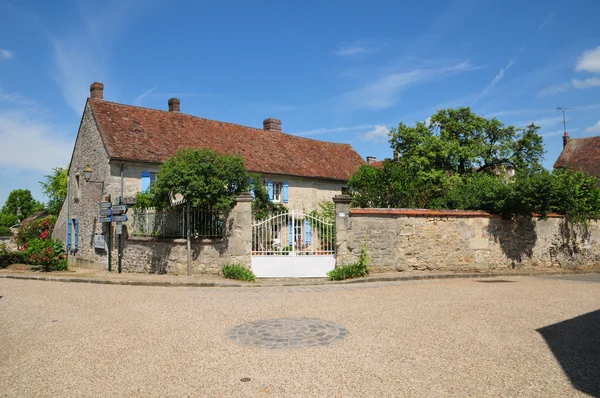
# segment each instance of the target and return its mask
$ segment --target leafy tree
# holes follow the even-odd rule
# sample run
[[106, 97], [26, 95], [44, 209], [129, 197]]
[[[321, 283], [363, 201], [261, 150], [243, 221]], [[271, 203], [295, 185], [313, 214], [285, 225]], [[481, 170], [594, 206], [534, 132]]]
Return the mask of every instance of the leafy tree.
[[39, 182], [42, 187], [42, 191], [48, 198], [47, 208], [50, 214], [58, 215], [66, 198], [67, 194], [68, 168], [62, 168], [58, 167], [53, 169], [53, 174], [45, 176], [45, 181]]
[[3, 213], [0, 212], [0, 227], [10, 227], [17, 224], [18, 222], [18, 218], [17, 216], [13, 214]]
[[495, 118], [489, 119], [475, 115], [469, 107], [465, 108], [441, 110], [431, 117], [428, 124], [422, 122], [413, 127], [400, 123], [397, 129], [392, 129], [390, 133], [390, 144], [399, 156], [399, 161], [419, 172], [443, 172], [463, 175], [477, 171], [495, 172], [500, 168], [510, 166], [516, 169], [540, 169], [544, 152], [542, 138], [536, 133], [540, 128], [532, 124], [523, 129], [505, 125]]
[[251, 184], [254, 194], [254, 199], [252, 203], [252, 209], [254, 220], [263, 220], [273, 215], [274, 214], [286, 212], [286, 208], [283, 204], [274, 203], [270, 200], [267, 188], [262, 184], [260, 183], [261, 179], [260, 175], [254, 173], [251, 177]]
[[209, 149], [192, 149], [188, 148], [179, 151], [161, 165], [156, 181], [150, 188], [151, 200], [159, 207], [165, 207], [170, 205], [170, 198], [177, 193], [181, 194], [193, 207], [209, 208], [222, 211], [229, 211], [235, 204], [236, 198], [239, 194], [248, 190], [249, 184], [249, 175], [245, 167], [243, 158], [239, 156], [219, 155], [214, 151]]
[[43, 210], [44, 208], [43, 204], [35, 200], [29, 190], [25, 189], [18, 189], [11, 191], [4, 205], [1, 210], [1, 213], [17, 216], [18, 207], [21, 211], [21, 220], [27, 217], [37, 211]]
[[566, 168], [555, 170], [553, 174], [554, 180], [551, 198], [551, 210], [566, 215], [571, 221], [578, 222], [585, 222], [589, 218], [597, 219], [600, 218], [600, 189], [598, 186], [598, 179], [590, 176], [585, 173]]

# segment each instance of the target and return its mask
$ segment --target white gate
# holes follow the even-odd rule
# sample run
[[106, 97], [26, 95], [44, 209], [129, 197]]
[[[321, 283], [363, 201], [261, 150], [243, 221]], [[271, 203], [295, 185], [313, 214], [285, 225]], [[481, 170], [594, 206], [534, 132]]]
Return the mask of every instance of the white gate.
[[317, 216], [291, 211], [286, 213], [276, 214], [262, 221], [258, 221], [253, 224], [251, 267], [257, 277], [326, 277], [328, 272], [335, 268], [335, 225]]

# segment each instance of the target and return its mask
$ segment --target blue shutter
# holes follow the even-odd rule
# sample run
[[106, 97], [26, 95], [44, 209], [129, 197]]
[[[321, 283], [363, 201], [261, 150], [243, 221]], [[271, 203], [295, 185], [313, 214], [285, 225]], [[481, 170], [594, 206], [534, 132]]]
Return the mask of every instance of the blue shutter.
[[142, 179], [142, 191], [146, 191], [150, 186], [151, 182], [151, 176], [150, 172], [143, 172], [141, 173]]
[[293, 245], [294, 239], [294, 229], [293, 224], [290, 219], [289, 222], [289, 244], [290, 246]]
[[283, 203], [288, 203], [288, 190], [289, 186], [288, 182], [284, 182], [283, 185]]
[[75, 250], [78, 250], [78, 219], [73, 219], [74, 223], [75, 241]]
[[271, 200], [272, 201], [274, 197], [274, 190], [273, 183], [272, 181], [268, 181], [268, 190], [269, 200]]
[[255, 198], [254, 181], [255, 180], [251, 179], [249, 180], [250, 184], [250, 191], [253, 199]]
[[305, 242], [307, 245], [311, 244], [312, 238], [312, 230], [311, 225], [308, 219], [309, 218], [305, 219]]
[[71, 219], [68, 219], [67, 234], [67, 250], [70, 250], [71, 248], [71, 243], [72, 227], [72, 223]]

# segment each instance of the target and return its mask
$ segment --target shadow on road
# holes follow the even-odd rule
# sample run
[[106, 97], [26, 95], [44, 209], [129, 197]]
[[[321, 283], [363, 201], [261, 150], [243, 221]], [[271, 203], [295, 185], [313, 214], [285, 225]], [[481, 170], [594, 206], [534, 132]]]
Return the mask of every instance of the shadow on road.
[[564, 371], [575, 388], [594, 397], [600, 397], [600, 309], [592, 312], [548, 326], [541, 328], [537, 330], [543, 337]]

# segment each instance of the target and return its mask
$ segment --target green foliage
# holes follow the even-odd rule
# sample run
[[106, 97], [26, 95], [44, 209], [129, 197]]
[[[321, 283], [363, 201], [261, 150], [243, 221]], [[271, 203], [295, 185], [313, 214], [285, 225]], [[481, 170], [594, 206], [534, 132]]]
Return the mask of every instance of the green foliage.
[[228, 264], [223, 266], [223, 273], [226, 278], [247, 281], [255, 281], [256, 277], [253, 272], [249, 269], [240, 264]]
[[15, 239], [18, 244], [21, 245], [25, 244], [25, 243], [37, 238], [46, 239], [50, 237], [54, 228], [56, 221], [56, 216], [49, 216], [42, 219], [34, 220], [22, 226], [17, 232]]
[[12, 236], [13, 234], [10, 228], [9, 227], [1, 226], [0, 227], [0, 236]]
[[261, 182], [261, 178], [259, 174], [254, 174], [250, 177], [252, 181], [251, 186], [254, 192], [254, 198], [252, 204], [252, 210], [254, 219], [259, 221], [264, 220], [272, 215], [287, 212], [286, 206], [278, 203], [274, 203], [269, 199], [268, 190]]
[[46, 207], [49, 213], [54, 215], [58, 215], [66, 198], [67, 194], [68, 168], [62, 168], [58, 167], [53, 169], [52, 175], [45, 175], [45, 181], [38, 182], [42, 188], [42, 193], [49, 198]]
[[17, 264], [26, 263], [26, 259], [27, 257], [25, 252], [20, 251], [14, 252], [8, 251], [6, 244], [0, 244], [0, 268], [4, 268], [13, 264]]
[[237, 196], [241, 193], [247, 191], [249, 186], [249, 176], [244, 164], [244, 160], [241, 156], [219, 155], [214, 151], [209, 149], [192, 149], [188, 148], [179, 151], [172, 157], [162, 164], [155, 183], [150, 188], [151, 199], [157, 207], [165, 207], [170, 206], [170, 200], [172, 196], [179, 193], [194, 207], [209, 208], [220, 211], [228, 211], [235, 205]]
[[[310, 215], [329, 224], [334, 225], [336, 213], [335, 212], [335, 204], [331, 201], [322, 201], [318, 203], [320, 210], [315, 209], [310, 212]], [[326, 250], [332, 250], [335, 245], [335, 227], [330, 228], [321, 228], [319, 231], [321, 249]], [[309, 217], [308, 219], [314, 230], [313, 221], [314, 220]]]
[[554, 180], [550, 206], [551, 211], [565, 214], [569, 220], [576, 222], [585, 222], [590, 218], [597, 220], [600, 216], [600, 188], [598, 188], [598, 179], [590, 176], [580, 171], [574, 171], [570, 169], [559, 169], [554, 172]]
[[16, 215], [12, 214], [4, 213], [0, 213], [0, 226], [5, 227], [11, 227], [14, 225], [18, 224], [18, 218]]
[[342, 280], [351, 278], [362, 277], [368, 274], [370, 268], [369, 265], [370, 260], [368, 256], [368, 247], [367, 240], [365, 237], [365, 242], [362, 249], [359, 253], [358, 260], [354, 262], [338, 267], [327, 273], [329, 280]]
[[29, 190], [25, 189], [18, 189], [11, 191], [5, 203], [0, 212], [6, 214], [17, 216], [17, 211], [19, 207], [22, 214], [20, 218], [22, 220], [37, 211], [43, 210], [44, 208], [43, 204], [35, 200]]
[[64, 253], [63, 244], [59, 239], [45, 238], [47, 239], [37, 238], [28, 242], [27, 247], [25, 251], [27, 256], [27, 263], [33, 265], [39, 265], [45, 272], [67, 270], [67, 263], [66, 254]]
[[135, 199], [135, 203], [132, 207], [137, 210], [145, 210], [149, 208], [154, 207], [155, 203], [153, 194], [152, 194], [151, 190], [142, 191], [137, 193]]

